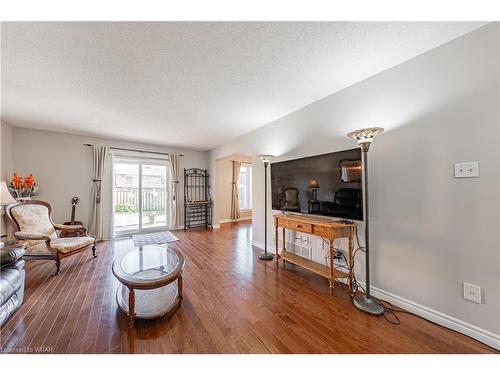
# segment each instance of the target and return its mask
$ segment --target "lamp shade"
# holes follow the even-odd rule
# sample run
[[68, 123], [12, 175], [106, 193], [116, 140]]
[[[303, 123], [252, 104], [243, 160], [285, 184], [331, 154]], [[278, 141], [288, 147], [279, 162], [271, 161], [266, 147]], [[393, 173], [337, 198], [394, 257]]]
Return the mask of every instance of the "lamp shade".
[[321, 186], [319, 186], [319, 182], [317, 180], [313, 179], [311, 179], [308, 184], [308, 188], [311, 189], [317, 189]]
[[383, 132], [385, 130], [380, 127], [374, 127], [370, 128], [366, 128], [353, 131], [347, 134], [347, 137], [357, 139], [357, 142], [364, 151], [368, 151], [370, 145], [374, 137]]
[[7, 187], [6, 181], [1, 181], [0, 184], [0, 205], [6, 205], [17, 202], [12, 196]]
[[265, 154], [261, 154], [263, 155], [259, 155], [259, 157], [263, 163], [269, 163], [274, 156], [273, 155]]

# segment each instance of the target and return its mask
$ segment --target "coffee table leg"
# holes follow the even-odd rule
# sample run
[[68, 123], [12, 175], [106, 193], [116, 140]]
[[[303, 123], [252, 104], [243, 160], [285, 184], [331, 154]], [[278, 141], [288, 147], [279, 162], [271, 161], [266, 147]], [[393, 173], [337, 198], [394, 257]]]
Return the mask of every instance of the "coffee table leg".
[[129, 304], [128, 302], [129, 308], [129, 326], [133, 328], [135, 316], [135, 294], [134, 289], [129, 287]]
[[178, 291], [179, 301], [180, 303], [183, 299], [183, 277], [182, 272], [179, 276], [177, 281], [178, 285]]

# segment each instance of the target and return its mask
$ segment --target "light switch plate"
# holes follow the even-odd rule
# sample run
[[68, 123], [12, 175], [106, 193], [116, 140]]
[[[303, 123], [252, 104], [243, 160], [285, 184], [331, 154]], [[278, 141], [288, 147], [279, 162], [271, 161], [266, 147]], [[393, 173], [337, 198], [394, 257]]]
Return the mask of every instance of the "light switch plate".
[[482, 303], [482, 298], [481, 287], [468, 283], [464, 282], [463, 285], [463, 290], [464, 296], [463, 294], [464, 299], [480, 304]]
[[477, 162], [467, 162], [465, 163], [455, 163], [454, 166], [454, 177], [457, 178], [470, 178], [479, 177], [479, 163]]

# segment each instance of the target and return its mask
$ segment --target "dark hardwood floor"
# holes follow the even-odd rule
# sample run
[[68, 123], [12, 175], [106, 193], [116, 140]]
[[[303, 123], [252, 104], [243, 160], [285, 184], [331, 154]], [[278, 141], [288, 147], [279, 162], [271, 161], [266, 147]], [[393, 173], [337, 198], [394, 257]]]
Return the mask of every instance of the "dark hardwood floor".
[[47, 261], [27, 261], [25, 299], [23, 306], [1, 329], [1, 347], [3, 352], [104, 353], [496, 353], [493, 349], [467, 337], [408, 314], [399, 314], [401, 325], [397, 326], [388, 323], [384, 318], [365, 315], [354, 308], [345, 287], [337, 287], [334, 297], [329, 296], [327, 280], [292, 265], [277, 270], [273, 262], [259, 261], [255, 255], [260, 251], [251, 247], [251, 225], [240, 224], [213, 231], [174, 232], [180, 240], [169, 245], [183, 252], [186, 262], [184, 273], [184, 301], [181, 307], [169, 316], [150, 321], [137, 321], [134, 328], [128, 328], [126, 316], [118, 309], [115, 297], [118, 282], [111, 273], [111, 265], [116, 256], [133, 248], [133, 242], [129, 239], [98, 244], [98, 258], [93, 259], [90, 251], [64, 259], [59, 276], [53, 276], [55, 263]]

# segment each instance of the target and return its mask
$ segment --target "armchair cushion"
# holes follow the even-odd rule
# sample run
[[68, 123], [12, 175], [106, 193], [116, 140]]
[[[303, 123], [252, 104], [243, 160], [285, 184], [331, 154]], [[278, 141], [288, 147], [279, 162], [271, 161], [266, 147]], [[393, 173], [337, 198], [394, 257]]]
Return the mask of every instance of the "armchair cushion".
[[[20, 231], [30, 234], [39, 234], [47, 236], [51, 239], [57, 239], [57, 233], [50, 219], [48, 208], [40, 204], [30, 204], [26, 205], [19, 205], [12, 207], [11, 212], [12, 215], [18, 223]], [[27, 246], [28, 248], [41, 242], [40, 240], [29, 240]]]
[[40, 242], [26, 248], [25, 253], [28, 256], [52, 256], [51, 252], [47, 247], [45, 242]]
[[59, 238], [51, 241], [50, 244], [51, 247], [62, 253], [68, 253], [82, 248], [94, 243], [96, 238], [92, 237], [68, 237], [66, 238]]
[[[68, 237], [66, 238], [60, 238], [50, 241], [50, 245], [53, 249], [57, 251], [65, 254], [82, 248], [94, 243], [96, 238], [92, 237]], [[26, 255], [33, 256], [50, 256], [52, 255], [51, 251], [47, 247], [45, 242], [42, 242], [29, 247], [26, 250]]]

